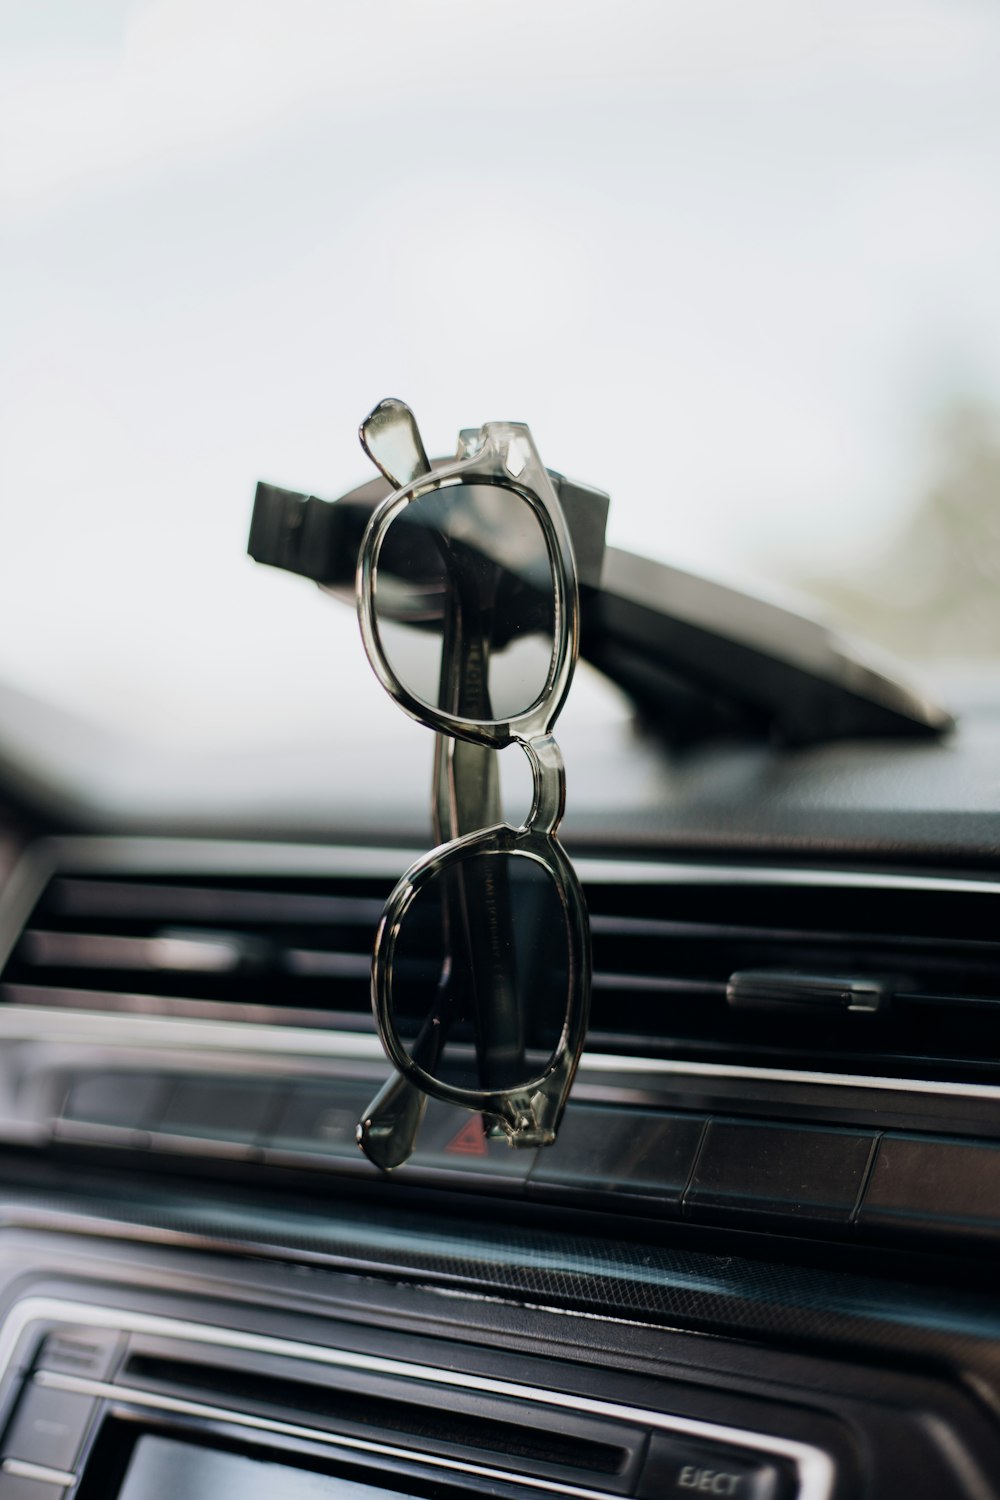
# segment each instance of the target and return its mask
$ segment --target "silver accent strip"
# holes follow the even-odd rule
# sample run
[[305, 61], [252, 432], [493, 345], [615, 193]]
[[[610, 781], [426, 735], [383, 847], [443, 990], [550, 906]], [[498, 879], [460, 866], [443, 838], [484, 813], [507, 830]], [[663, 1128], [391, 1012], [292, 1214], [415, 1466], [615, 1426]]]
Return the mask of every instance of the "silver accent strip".
[[77, 1476], [71, 1473], [17, 1459], [5, 1459], [0, 1467], [2, 1473], [14, 1477], [37, 1481], [54, 1485], [68, 1486], [75, 1483]]
[[[49, 1042], [63, 1046], [89, 1046], [123, 1053], [148, 1048], [174, 1053], [193, 1052], [216, 1056], [224, 1068], [236, 1068], [241, 1055], [290, 1059], [379, 1063], [387, 1061], [377, 1038], [364, 1033], [118, 1013], [9, 1005], [0, 1007], [0, 1041]], [[638, 1078], [730, 1079], [973, 1099], [1000, 1103], [1000, 1085], [914, 1079], [742, 1065], [655, 1059], [584, 1051], [580, 1066], [580, 1083], [589, 1075], [617, 1075], [634, 1088]]]
[[28, 852], [39, 851], [52, 869], [72, 864], [74, 873], [115, 872], [146, 875], [165, 874], [251, 875], [290, 874], [304, 876], [361, 875], [397, 879], [423, 850], [418, 848], [386, 848], [344, 844], [318, 844], [219, 839], [71, 835], [38, 840]]
[[385, 1062], [385, 1056], [377, 1037], [370, 1034], [276, 1025], [256, 1025], [238, 1021], [220, 1021], [127, 1013], [12, 1005], [0, 1006], [0, 1039], [15, 1041], [50, 1041], [63, 1045], [123, 1049], [150, 1048], [166, 1050], [273, 1054]]
[[73, 967], [164, 973], [222, 974], [236, 972], [245, 958], [252, 955], [251, 945], [235, 937], [196, 932], [148, 937], [136, 937], [85, 932], [39, 931], [28, 929], [21, 938], [28, 948], [31, 963], [39, 967]]
[[789, 867], [684, 864], [680, 862], [654, 862], [589, 859], [585, 858], [572, 861], [580, 877], [610, 884], [647, 884], [664, 883], [778, 885], [862, 889], [877, 889], [1000, 894], [1000, 880], [972, 877], [927, 876], [904, 873], [813, 869]]
[[838, 1073], [731, 1064], [718, 1064], [616, 1056], [612, 1054], [584, 1053], [580, 1068], [600, 1073], [617, 1072], [663, 1076], [742, 1079], [837, 1087], [862, 1088], [950, 1097], [968, 1097], [996, 1101], [1000, 1100], [1000, 1085], [898, 1078], [889, 1076]]
[[[800, 1500], [828, 1500], [834, 1480], [833, 1462], [822, 1450], [801, 1442], [582, 1396], [388, 1358], [134, 1312], [45, 1297], [28, 1297], [15, 1305], [0, 1330], [0, 1379], [6, 1373], [28, 1324], [40, 1320], [66, 1321], [308, 1361], [333, 1367], [360, 1370], [519, 1400], [651, 1427], [789, 1460], [798, 1467]], [[504, 1471], [291, 1424], [69, 1376], [40, 1371], [40, 1382], [185, 1414], [235, 1422], [244, 1427], [305, 1437], [337, 1447], [353, 1448], [526, 1487], [593, 1500], [607, 1500], [605, 1493], [517, 1475]]]
[[[397, 879], [424, 849], [188, 838], [98, 837], [68, 836], [37, 841], [22, 859], [40, 860], [49, 871], [70, 861], [83, 873], [114, 870], [124, 873], [231, 874], [363, 875]], [[1000, 895], [1000, 880], [880, 871], [829, 870], [751, 864], [688, 863], [680, 861], [588, 857], [573, 860], [581, 879], [617, 884], [679, 883], [804, 885], [817, 887], [972, 892]]]

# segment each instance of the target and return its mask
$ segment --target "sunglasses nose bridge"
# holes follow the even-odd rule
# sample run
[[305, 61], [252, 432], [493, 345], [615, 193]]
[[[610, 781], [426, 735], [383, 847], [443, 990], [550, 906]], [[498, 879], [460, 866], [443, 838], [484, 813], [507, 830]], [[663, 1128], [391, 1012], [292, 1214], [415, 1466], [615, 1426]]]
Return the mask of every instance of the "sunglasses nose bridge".
[[551, 733], [520, 742], [531, 766], [533, 779], [533, 801], [526, 827], [543, 834], [555, 834], [565, 812], [565, 767], [559, 746]]

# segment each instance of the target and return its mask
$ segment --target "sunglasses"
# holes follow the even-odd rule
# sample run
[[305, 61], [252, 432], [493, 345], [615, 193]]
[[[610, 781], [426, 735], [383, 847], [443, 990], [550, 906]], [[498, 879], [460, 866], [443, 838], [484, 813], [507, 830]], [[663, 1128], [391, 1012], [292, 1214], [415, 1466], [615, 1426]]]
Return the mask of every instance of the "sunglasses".
[[[439, 844], [405, 872], [387, 901], [376, 935], [372, 967], [372, 1001], [379, 1037], [396, 1071], [358, 1125], [358, 1142], [370, 1159], [385, 1170], [407, 1160], [429, 1097], [481, 1114], [486, 1135], [522, 1148], [553, 1142], [580, 1056], [587, 1025], [591, 968], [588, 918], [579, 881], [556, 835], [564, 810], [566, 773], [552, 730], [569, 691], [578, 648], [579, 611], [576, 569], [566, 519], [526, 425], [494, 422], [460, 434], [456, 460], [431, 468], [413, 416], [403, 402], [382, 401], [360, 427], [361, 443], [395, 491], [372, 513], [358, 556], [357, 603], [365, 651], [380, 682], [405, 712], [436, 733], [434, 821]], [[531, 810], [521, 828], [503, 822], [495, 751], [518, 744], [530, 763], [533, 789]]]

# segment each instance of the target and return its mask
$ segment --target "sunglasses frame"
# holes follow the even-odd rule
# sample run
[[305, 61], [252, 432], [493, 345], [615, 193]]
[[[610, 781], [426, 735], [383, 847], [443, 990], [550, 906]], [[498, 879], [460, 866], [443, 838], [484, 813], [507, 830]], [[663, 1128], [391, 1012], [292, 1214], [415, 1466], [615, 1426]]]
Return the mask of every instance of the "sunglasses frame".
[[[499, 749], [515, 741], [524, 744], [549, 733], [562, 708], [571, 683], [579, 646], [579, 604], [576, 569], [568, 527], [552, 483], [540, 460], [527, 426], [515, 423], [488, 423], [478, 432], [460, 434], [460, 441], [473, 450], [452, 464], [433, 470], [387, 497], [370, 517], [360, 548], [356, 580], [359, 622], [366, 654], [382, 686], [408, 715], [437, 732]], [[484, 721], [453, 715], [411, 694], [390, 665], [380, 637], [375, 602], [379, 554], [388, 531], [400, 513], [421, 497], [450, 487], [473, 483], [499, 485], [529, 505], [542, 529], [548, 551], [554, 590], [554, 650], [543, 691], [525, 712], [508, 720]]]
[[[356, 582], [359, 620], [366, 653], [380, 683], [408, 715], [438, 733], [497, 750], [515, 742], [525, 751], [532, 769], [533, 801], [527, 820], [520, 829], [504, 822], [453, 839], [428, 852], [405, 872], [388, 899], [376, 934], [372, 966], [372, 1008], [382, 1045], [397, 1071], [428, 1095], [488, 1117], [492, 1130], [519, 1147], [552, 1143], [575, 1075], [587, 1028], [591, 967], [589, 925], [583, 893], [572, 866], [556, 835], [565, 806], [565, 773], [560, 750], [551, 732], [570, 688], [579, 645], [579, 606], [576, 568], [567, 524], [554, 489], [526, 426], [515, 423], [488, 423], [480, 430], [461, 433], [458, 460], [424, 474], [387, 497], [371, 516], [360, 549]], [[554, 647], [545, 684], [535, 703], [516, 717], [495, 721], [461, 717], [427, 703], [410, 692], [390, 664], [380, 636], [376, 602], [379, 555], [391, 525], [408, 506], [425, 495], [465, 484], [500, 485], [532, 509], [545, 538], [553, 587]], [[515, 1087], [488, 1090], [457, 1087], [429, 1074], [409, 1055], [394, 1023], [391, 999], [396, 942], [410, 906], [428, 882], [462, 861], [478, 855], [528, 858], [540, 865], [553, 880], [566, 922], [568, 965], [565, 1018], [557, 1046], [542, 1071]]]

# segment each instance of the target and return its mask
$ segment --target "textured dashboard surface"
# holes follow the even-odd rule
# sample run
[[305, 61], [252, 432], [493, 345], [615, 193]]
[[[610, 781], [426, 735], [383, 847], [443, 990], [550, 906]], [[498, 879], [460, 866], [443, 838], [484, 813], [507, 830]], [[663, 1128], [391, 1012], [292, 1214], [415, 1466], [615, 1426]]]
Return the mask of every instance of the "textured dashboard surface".
[[[798, 750], [738, 742], [671, 752], [655, 735], [637, 730], [620, 700], [584, 696], [559, 722], [570, 787], [564, 835], [570, 847], [794, 853], [973, 864], [996, 859], [1000, 848], [1000, 801], [996, 772], [1000, 751], [1000, 717], [984, 709], [965, 715], [956, 734], [930, 741], [851, 741]], [[176, 756], [103, 737], [5, 688], [0, 704], [6, 711], [0, 757], [5, 779], [68, 829], [302, 837], [419, 845], [428, 842], [432, 735], [399, 715], [391, 730], [367, 740], [355, 729], [343, 742], [222, 756]], [[501, 760], [523, 776], [507, 800], [508, 816], [517, 820], [527, 802], [527, 777], [514, 750]]]
[[78, 1173], [44, 1191], [26, 1184], [22, 1170], [12, 1169], [0, 1181], [0, 1210], [4, 1227], [54, 1229], [105, 1238], [180, 1245], [313, 1266], [416, 1285], [470, 1291], [530, 1306], [569, 1310], [641, 1324], [731, 1333], [816, 1350], [819, 1346], [970, 1360], [1000, 1394], [1000, 1299], [985, 1293], [738, 1255], [715, 1255], [685, 1248], [414, 1211], [374, 1200], [333, 1199], [325, 1204], [203, 1185], [198, 1194], [124, 1180], [87, 1181]]

